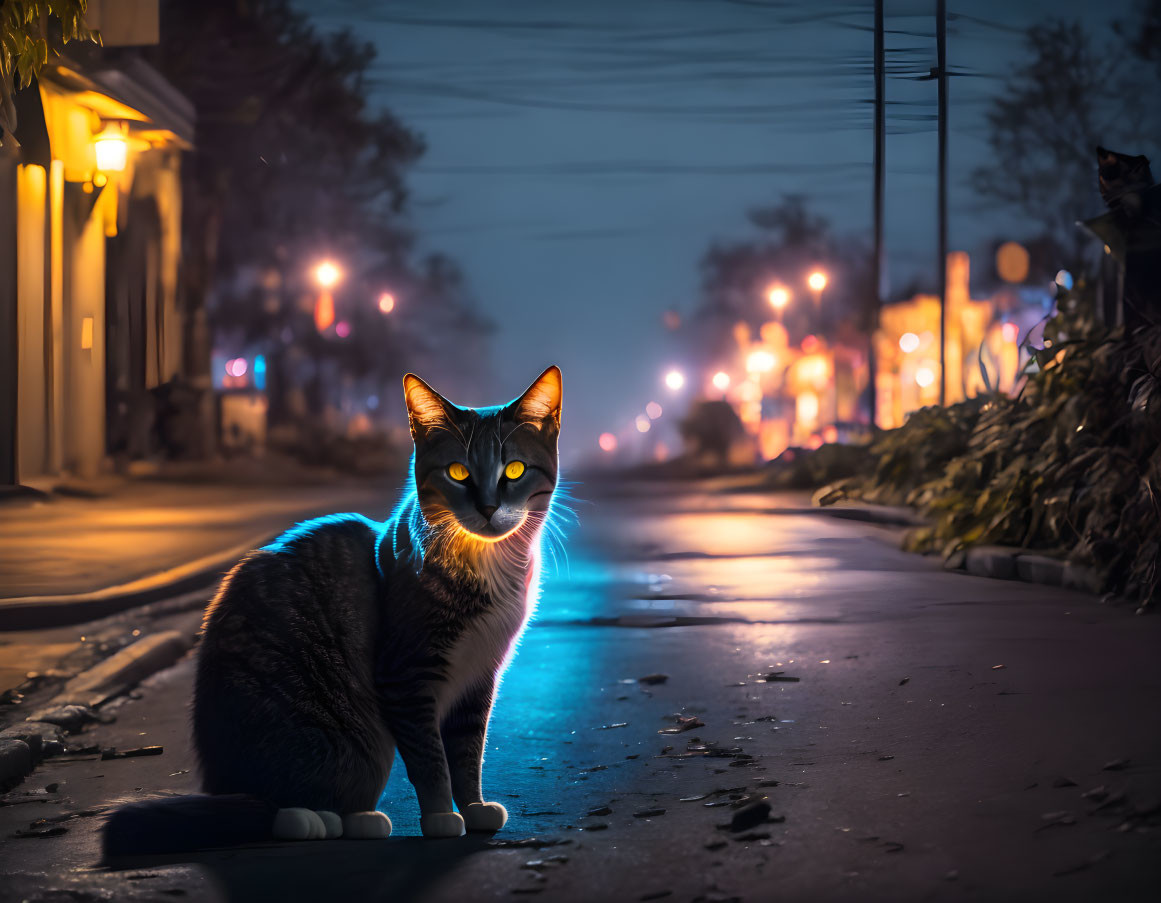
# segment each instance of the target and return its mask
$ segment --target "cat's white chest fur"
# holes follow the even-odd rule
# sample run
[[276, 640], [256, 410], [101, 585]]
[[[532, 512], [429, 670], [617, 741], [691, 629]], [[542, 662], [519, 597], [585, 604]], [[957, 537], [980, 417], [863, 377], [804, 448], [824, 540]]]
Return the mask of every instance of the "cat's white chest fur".
[[499, 566], [489, 567], [485, 565], [479, 572], [479, 576], [492, 601], [489, 610], [472, 621], [458, 638], [447, 658], [447, 682], [439, 700], [440, 715], [446, 714], [463, 695], [475, 685], [492, 679], [502, 670], [517, 639], [532, 610], [537, 590], [537, 568], [535, 562], [523, 567]]

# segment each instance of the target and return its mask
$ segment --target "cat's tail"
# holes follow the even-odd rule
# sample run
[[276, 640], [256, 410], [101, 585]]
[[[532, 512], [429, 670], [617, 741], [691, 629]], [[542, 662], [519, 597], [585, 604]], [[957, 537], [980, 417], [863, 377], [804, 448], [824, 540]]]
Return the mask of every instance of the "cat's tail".
[[265, 841], [271, 839], [276, 807], [252, 796], [236, 794], [168, 796], [131, 802], [119, 807], [108, 816], [102, 830], [103, 851], [106, 859], [123, 856], [181, 852]]

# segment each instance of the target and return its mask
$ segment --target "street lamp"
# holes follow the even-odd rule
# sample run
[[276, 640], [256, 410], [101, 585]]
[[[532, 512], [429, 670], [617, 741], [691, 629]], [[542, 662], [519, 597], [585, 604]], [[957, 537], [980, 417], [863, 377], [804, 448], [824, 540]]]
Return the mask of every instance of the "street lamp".
[[821, 295], [828, 283], [828, 278], [825, 272], [821, 270], [814, 270], [809, 275], [807, 279], [807, 285], [814, 294], [816, 304], [821, 306]]
[[767, 290], [767, 298], [772, 307], [777, 311], [780, 320], [784, 309], [790, 301], [790, 294], [787, 288], [781, 285], [774, 285]]
[[342, 279], [342, 272], [338, 265], [331, 261], [326, 260], [319, 263], [315, 268], [314, 272], [315, 278], [321, 288], [328, 289], [332, 288]]
[[711, 381], [713, 386], [719, 391], [724, 392], [729, 386], [731, 381], [729, 374], [724, 371], [718, 371], [713, 376]]
[[121, 172], [125, 170], [127, 164], [128, 142], [121, 127], [111, 122], [94, 140], [93, 144], [96, 164], [96, 169], [101, 172]]
[[343, 274], [338, 265], [329, 260], [324, 260], [317, 265], [314, 270], [314, 277], [321, 290], [315, 304], [314, 315], [315, 324], [319, 332], [323, 332], [331, 326], [335, 318], [334, 303], [331, 289], [341, 281]]
[[379, 310], [384, 314], [388, 314], [392, 312], [395, 307], [396, 301], [394, 295], [389, 292], [385, 292], [380, 295], [378, 303]]

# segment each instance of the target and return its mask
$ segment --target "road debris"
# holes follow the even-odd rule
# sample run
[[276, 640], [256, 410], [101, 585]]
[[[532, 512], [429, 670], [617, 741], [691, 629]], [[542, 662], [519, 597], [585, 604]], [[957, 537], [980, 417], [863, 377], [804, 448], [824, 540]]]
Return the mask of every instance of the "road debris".
[[487, 845], [492, 848], [501, 849], [543, 849], [572, 843], [571, 838], [550, 838], [530, 837], [532, 838], [495, 840], [489, 841]]
[[690, 730], [705, 726], [705, 723], [696, 716], [685, 716], [677, 715], [675, 726], [659, 730], [658, 734], [676, 734], [683, 733]]
[[632, 813], [634, 818], [647, 818], [660, 816], [665, 814], [667, 810], [659, 807], [648, 808]]
[[161, 755], [164, 751], [164, 746], [149, 746], [145, 747], [123, 750], [119, 750], [113, 747], [103, 749], [100, 756], [101, 760], [106, 760], [130, 758]]
[[669, 674], [659, 673], [654, 673], [638, 678], [637, 681], [639, 684], [650, 685], [657, 685], [665, 683], [669, 678]]
[[910, 677], [904, 677], [899, 681], [898, 686], [903, 686], [907, 684], [911, 679]]
[[728, 826], [729, 830], [733, 832], [744, 831], [766, 822], [770, 818], [771, 806], [764, 798], [747, 805], [735, 812]]

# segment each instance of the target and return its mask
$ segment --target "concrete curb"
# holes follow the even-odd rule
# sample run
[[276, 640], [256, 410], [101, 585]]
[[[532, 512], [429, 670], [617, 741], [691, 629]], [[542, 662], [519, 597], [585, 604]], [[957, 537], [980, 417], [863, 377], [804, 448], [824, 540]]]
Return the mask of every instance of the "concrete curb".
[[30, 747], [23, 740], [4, 738], [0, 740], [0, 791], [6, 790], [18, 783], [31, 772], [34, 764]]
[[52, 716], [53, 710], [68, 706], [95, 707], [128, 690], [153, 674], [177, 662], [191, 648], [192, 642], [179, 631], [169, 630], [146, 636], [70, 680], [58, 694], [25, 719], [0, 732], [0, 791], [14, 786], [24, 779], [44, 757], [49, 742], [57, 741], [59, 751], [64, 729], [54, 723], [41, 723], [39, 719]]
[[86, 593], [16, 597], [0, 600], [0, 631], [28, 630], [69, 625], [107, 616], [123, 610], [163, 599], [176, 594], [211, 587], [247, 553], [267, 544], [279, 535], [275, 533], [265, 532], [253, 540], [120, 585]]
[[1043, 585], [1056, 586], [1095, 594], [1100, 592], [1100, 582], [1095, 571], [1090, 568], [1071, 562], [1025, 551], [1021, 549], [1001, 546], [979, 546], [964, 550], [962, 569], [971, 575], [999, 579], [1010, 579]]
[[69, 680], [61, 690], [44, 708], [74, 705], [97, 707], [112, 697], [122, 693], [152, 674], [176, 662], [191, 647], [188, 641], [179, 631], [169, 630], [146, 636]]

